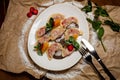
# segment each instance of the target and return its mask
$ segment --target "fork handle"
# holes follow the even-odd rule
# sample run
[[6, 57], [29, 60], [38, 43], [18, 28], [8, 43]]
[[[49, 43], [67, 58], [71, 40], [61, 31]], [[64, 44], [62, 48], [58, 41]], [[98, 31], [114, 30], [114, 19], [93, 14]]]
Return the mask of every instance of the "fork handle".
[[115, 78], [107, 68], [104, 64], [101, 59], [98, 59], [98, 61], [103, 68], [106, 74], [109, 76], [110, 80], [117, 80]]
[[93, 63], [92, 61], [91, 64], [91, 65], [97, 73], [100, 78], [100, 80], [106, 80], [104, 78], [97, 69]]

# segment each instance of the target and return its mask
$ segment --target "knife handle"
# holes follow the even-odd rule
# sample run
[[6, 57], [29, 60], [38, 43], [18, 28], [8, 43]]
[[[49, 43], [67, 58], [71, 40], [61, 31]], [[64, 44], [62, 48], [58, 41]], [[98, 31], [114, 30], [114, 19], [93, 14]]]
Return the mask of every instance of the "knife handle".
[[109, 76], [110, 80], [117, 80], [115, 78], [107, 68], [104, 64], [100, 58], [98, 61], [100, 63], [104, 70], [107, 75]]

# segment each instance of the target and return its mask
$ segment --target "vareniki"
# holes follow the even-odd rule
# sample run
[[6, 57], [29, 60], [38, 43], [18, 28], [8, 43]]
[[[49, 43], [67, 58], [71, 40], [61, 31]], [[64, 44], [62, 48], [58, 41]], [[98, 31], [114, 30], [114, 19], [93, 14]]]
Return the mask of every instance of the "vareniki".
[[39, 55], [44, 55], [44, 53], [46, 53], [48, 57], [49, 61], [50, 60], [54, 57], [53, 56], [56, 52], [60, 52], [62, 55], [62, 57], [66, 57], [68, 56], [78, 49], [79, 49], [79, 42], [78, 44], [77, 39], [80, 35], [81, 37], [83, 33], [80, 29], [79, 31], [78, 19], [72, 16], [66, 18], [64, 15], [56, 13], [56, 14], [51, 15], [48, 19], [48, 20], [44, 26], [39, 28], [36, 32], [36, 39], [37, 41], [34, 47], [34, 49], [38, 54]]

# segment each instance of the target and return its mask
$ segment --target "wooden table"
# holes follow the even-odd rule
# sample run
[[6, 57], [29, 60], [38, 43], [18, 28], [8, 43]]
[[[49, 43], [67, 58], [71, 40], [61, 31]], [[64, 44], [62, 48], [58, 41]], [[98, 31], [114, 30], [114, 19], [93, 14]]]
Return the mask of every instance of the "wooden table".
[[[38, 79], [36, 79], [27, 73], [24, 72], [20, 74], [16, 74], [8, 72], [7, 72], [0, 70], [0, 80], [38, 80]], [[4, 19], [4, 17], [6, 13], [7, 8], [9, 0], [0, 0], [0, 27]], [[120, 1], [118, 0], [92, 0], [93, 2], [98, 4], [99, 5], [113, 5], [120, 6]], [[81, 1], [83, 0], [79, 0], [77, 1]], [[43, 80], [44, 79], [40, 79], [39, 80]]]

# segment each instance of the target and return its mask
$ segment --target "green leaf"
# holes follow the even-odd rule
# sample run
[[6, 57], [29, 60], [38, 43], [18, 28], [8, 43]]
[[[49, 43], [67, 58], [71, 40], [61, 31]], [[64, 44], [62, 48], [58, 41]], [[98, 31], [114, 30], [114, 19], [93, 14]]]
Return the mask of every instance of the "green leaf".
[[75, 41], [73, 37], [71, 36], [70, 35], [69, 40], [71, 43]]
[[65, 40], [65, 44], [70, 45], [71, 44], [69, 40]]
[[106, 49], [102, 41], [102, 38], [104, 34], [104, 30], [103, 27], [100, 27], [97, 33], [98, 37], [98, 38], [100, 41], [105, 52], [106, 52]]
[[39, 48], [37, 47], [39, 46], [34, 46], [35, 49]]
[[38, 49], [37, 53], [40, 57], [41, 56], [43, 55], [41, 50]]
[[97, 6], [97, 8], [94, 13], [95, 15], [95, 17], [101, 16], [106, 17], [110, 16], [109, 15], [106, 10], [99, 6]]
[[54, 24], [54, 19], [51, 17], [49, 20], [49, 23], [52, 27]]
[[112, 21], [108, 20], [107, 19], [104, 23], [107, 25], [109, 25], [113, 31], [120, 32], [120, 25]]
[[96, 31], [99, 29], [102, 23], [101, 21], [95, 21], [97, 20], [92, 21], [91, 19], [87, 18], [87, 21], [92, 24], [93, 29]]
[[46, 23], [46, 32], [48, 32], [52, 30], [52, 26], [50, 24]]
[[35, 45], [34, 48], [39, 49], [41, 48], [42, 44], [41, 43], [37, 43], [36, 47]]
[[42, 54], [41, 49], [42, 45], [43, 44], [39, 43], [35, 46], [34, 47], [36, 50], [38, 55], [42, 56]]
[[103, 27], [101, 27], [98, 29], [97, 36], [98, 34], [98, 39], [101, 40], [102, 40], [102, 36], [104, 35], [104, 31]]
[[80, 10], [84, 11], [86, 13], [93, 11], [92, 10], [90, 6], [86, 6]]
[[90, 0], [88, 0], [88, 4], [80, 10], [85, 11], [83, 12], [87, 13], [92, 11], [92, 4]]
[[46, 23], [46, 32], [48, 32], [52, 30], [54, 25], [54, 19], [52, 18], [50, 18], [48, 23]]
[[77, 43], [76, 41], [72, 43], [75, 48], [75, 50], [78, 50], [80, 46], [79, 43]]
[[95, 30], [96, 31], [99, 29], [102, 23], [101, 21], [93, 21], [92, 26]]

